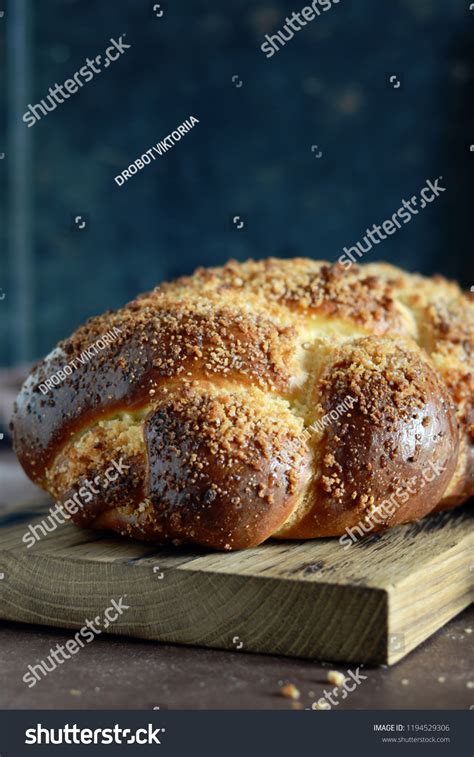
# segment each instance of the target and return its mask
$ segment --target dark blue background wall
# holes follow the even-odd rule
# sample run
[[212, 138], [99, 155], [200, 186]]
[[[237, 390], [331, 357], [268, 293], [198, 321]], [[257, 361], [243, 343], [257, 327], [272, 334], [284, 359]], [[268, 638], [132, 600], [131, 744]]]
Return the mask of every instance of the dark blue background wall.
[[[161, 2], [164, 15], [158, 19], [149, 0], [31, 0], [26, 64], [30, 75], [29, 100], [12, 115], [13, 70], [3, 49], [1, 56], [4, 85], [1, 92], [3, 114], [2, 139], [7, 157], [0, 164], [2, 196], [0, 285], [8, 296], [0, 304], [1, 362], [40, 356], [89, 316], [116, 307], [166, 278], [233, 258], [300, 255], [333, 260], [364, 236], [366, 228], [389, 217], [428, 180], [443, 175], [447, 192], [365, 258], [386, 260], [424, 273], [443, 272], [470, 286], [474, 281], [471, 243], [473, 228], [471, 176], [474, 158], [473, 69], [474, 14], [466, 1], [450, 0], [344, 0], [310, 23], [269, 60], [260, 50], [265, 35], [283, 26], [285, 16], [304, 7], [304, 0], [189, 0]], [[53, 85], [73, 76], [89, 57], [103, 53], [109, 39], [124, 34], [131, 47], [121, 58], [29, 130], [20, 118], [29, 102], [38, 103]], [[26, 244], [27, 275], [20, 275], [14, 263], [16, 233], [10, 203], [17, 169], [15, 130], [27, 130], [32, 156], [27, 160], [30, 236]], [[201, 121], [178, 144], [119, 188], [113, 177], [192, 114]], [[0, 30], [12, 57], [24, 30], [5, 0], [6, 15]], [[73, 230], [72, 218], [86, 213], [87, 225], [83, 231]], [[238, 231], [230, 222], [234, 214], [246, 217], [246, 230]], [[387, 83], [391, 73], [400, 76], [403, 85], [396, 90]], [[239, 89], [231, 80], [235, 74], [244, 82]], [[317, 159], [313, 144], [324, 154]]]

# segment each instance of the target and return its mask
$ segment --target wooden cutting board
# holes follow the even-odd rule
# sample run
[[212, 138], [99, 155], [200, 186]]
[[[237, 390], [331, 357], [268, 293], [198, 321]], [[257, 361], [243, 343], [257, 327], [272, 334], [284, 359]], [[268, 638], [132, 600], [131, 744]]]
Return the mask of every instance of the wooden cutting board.
[[128, 607], [119, 620], [108, 627], [107, 632], [167, 642], [367, 664], [395, 663], [472, 602], [474, 571], [474, 531], [471, 505], [370, 537], [344, 551], [335, 538], [304, 542], [274, 541], [252, 550], [222, 554], [198, 548], [158, 548], [98, 532], [85, 531], [67, 523], [28, 550], [21, 539], [30, 523], [41, 520], [37, 512], [47, 513], [45, 502], [17, 508], [0, 519], [0, 619], [77, 629], [103, 613], [113, 599], [123, 598]]

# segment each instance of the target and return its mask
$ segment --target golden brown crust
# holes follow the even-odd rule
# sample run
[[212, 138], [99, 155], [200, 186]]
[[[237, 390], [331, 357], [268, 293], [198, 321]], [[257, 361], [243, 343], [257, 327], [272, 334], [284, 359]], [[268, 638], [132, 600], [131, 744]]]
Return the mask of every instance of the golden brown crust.
[[[119, 311], [92, 318], [34, 369], [18, 397], [13, 422], [16, 451], [27, 474], [59, 499], [68, 499], [88, 480], [101, 479], [112, 460], [123, 460], [126, 468], [117, 481], [100, 490], [74, 517], [76, 522], [158, 541], [191, 541], [225, 550], [255, 545], [274, 535], [287, 539], [339, 535], [366, 518], [389, 495], [395, 497], [410, 479], [410, 495], [375, 527], [383, 528], [421, 517], [437, 507], [452, 507], [474, 494], [474, 306], [456, 285], [438, 277], [426, 279], [383, 264], [350, 267], [303, 259], [231, 262], [222, 268], [202, 269], [137, 298]], [[78, 367], [45, 395], [38, 386], [71, 361]], [[114, 328], [119, 330], [113, 341], [89, 360], [80, 360], [84, 350]], [[423, 477], [429, 465], [439, 472], [430, 482]], [[348, 396], [354, 401], [352, 408], [339, 412]]]
[[[321, 536], [338, 535], [368, 519], [373, 510], [394, 496], [394, 506], [389, 513], [384, 506], [378, 515], [376, 530], [419, 518], [429, 513], [438, 502], [456, 467], [458, 436], [455, 412], [447, 389], [431, 366], [420, 357], [414, 345], [376, 337], [345, 342], [337, 351], [313, 389], [311, 400], [322, 408], [321, 413], [330, 417], [324, 434], [313, 435], [314, 471], [310, 501], [312, 505], [303, 517], [289, 529], [283, 528], [278, 535], [287, 538], [309, 538], [316, 532]], [[340, 414], [336, 411], [350, 397], [349, 410]], [[408, 484], [410, 495], [402, 496]]]

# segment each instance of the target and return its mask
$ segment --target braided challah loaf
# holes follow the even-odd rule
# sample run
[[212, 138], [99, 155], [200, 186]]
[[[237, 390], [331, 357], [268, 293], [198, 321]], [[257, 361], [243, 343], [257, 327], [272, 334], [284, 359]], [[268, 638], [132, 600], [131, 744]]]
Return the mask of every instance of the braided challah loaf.
[[[420, 518], [435, 509], [452, 507], [474, 494], [474, 306], [458, 286], [439, 277], [427, 279], [384, 264], [345, 267], [304, 259], [268, 259], [205, 269], [144, 294], [120, 310], [91, 319], [34, 369], [17, 399], [13, 420], [15, 449], [27, 474], [62, 503], [83, 490], [86, 480], [98, 483], [73, 516], [75, 523], [157, 542], [192, 542], [220, 549], [252, 547], [271, 537], [303, 539], [344, 534], [345, 530], [370, 521], [375, 530]], [[88, 361], [77, 361], [84, 350], [113, 328], [118, 337]], [[76, 357], [77, 370], [45, 393], [44, 382]], [[112, 460], [120, 474], [107, 487], [100, 484]], [[392, 508], [379, 508], [391, 496]]]

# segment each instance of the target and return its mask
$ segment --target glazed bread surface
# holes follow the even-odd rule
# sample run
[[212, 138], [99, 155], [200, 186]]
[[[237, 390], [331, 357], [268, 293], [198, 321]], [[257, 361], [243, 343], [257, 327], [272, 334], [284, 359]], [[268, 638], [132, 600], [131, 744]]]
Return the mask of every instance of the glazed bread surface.
[[[345, 266], [304, 259], [267, 259], [204, 269], [142, 295], [118, 311], [92, 318], [39, 363], [26, 381], [17, 400], [12, 423], [16, 453], [27, 474], [61, 503], [70, 499], [90, 482], [87, 499], [72, 517], [81, 526], [114, 530], [122, 534], [163, 544], [190, 542], [225, 550], [253, 547], [271, 537], [293, 539], [338, 536], [363, 523], [376, 531], [421, 518], [434, 510], [456, 506], [474, 494], [474, 305], [458, 286], [439, 277], [426, 278], [383, 264]], [[115, 327], [118, 337], [89, 361], [78, 361], [84, 350]], [[46, 393], [38, 388], [51, 376], [75, 360], [78, 368]], [[114, 460], [117, 477], [105, 486], [100, 485]], [[381, 507], [390, 497], [394, 507]]]

